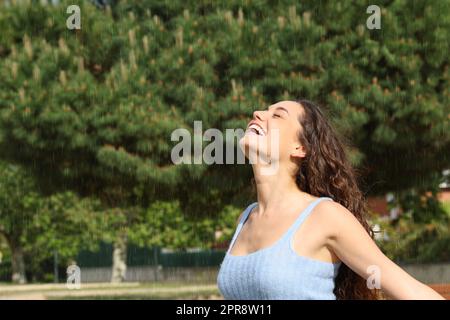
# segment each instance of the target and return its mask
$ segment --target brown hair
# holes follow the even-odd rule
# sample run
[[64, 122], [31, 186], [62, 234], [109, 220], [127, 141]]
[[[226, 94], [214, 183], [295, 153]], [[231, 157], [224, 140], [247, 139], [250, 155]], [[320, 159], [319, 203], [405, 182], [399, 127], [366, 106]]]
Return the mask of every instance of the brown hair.
[[[301, 99], [296, 100], [304, 109], [303, 117], [298, 118], [302, 128], [299, 137], [300, 141], [306, 150], [306, 155], [300, 163], [299, 169], [296, 175], [296, 183], [301, 190], [317, 197], [328, 196], [348, 209], [357, 219], [373, 239], [373, 231], [369, 226], [365, 216], [367, 212], [366, 202], [362, 193], [357, 184], [357, 173], [347, 158], [344, 147], [348, 143], [344, 143], [345, 139], [335, 131], [320, 108], [310, 101]], [[343, 263], [339, 269], [336, 279], [334, 293], [338, 299], [379, 299], [381, 293], [377, 290], [368, 288], [365, 280]]]

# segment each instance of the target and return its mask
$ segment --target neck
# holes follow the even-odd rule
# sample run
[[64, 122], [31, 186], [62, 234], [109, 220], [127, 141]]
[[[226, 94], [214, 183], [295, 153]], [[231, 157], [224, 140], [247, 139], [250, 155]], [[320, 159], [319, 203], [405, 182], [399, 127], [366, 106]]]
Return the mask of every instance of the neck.
[[257, 191], [258, 211], [262, 214], [270, 212], [282, 212], [282, 209], [292, 207], [292, 203], [309, 202], [312, 197], [299, 189], [295, 181], [295, 179], [289, 172], [289, 170], [285, 170], [281, 167], [277, 170], [276, 174], [269, 175], [261, 173], [261, 168], [257, 165], [253, 165], [253, 170]]

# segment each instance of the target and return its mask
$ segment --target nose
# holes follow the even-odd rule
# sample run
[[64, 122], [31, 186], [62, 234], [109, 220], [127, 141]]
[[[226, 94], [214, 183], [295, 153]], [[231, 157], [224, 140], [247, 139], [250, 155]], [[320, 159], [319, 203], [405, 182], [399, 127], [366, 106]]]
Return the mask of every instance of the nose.
[[253, 118], [256, 119], [257, 119], [262, 121], [262, 112], [264, 111], [257, 110], [253, 112]]

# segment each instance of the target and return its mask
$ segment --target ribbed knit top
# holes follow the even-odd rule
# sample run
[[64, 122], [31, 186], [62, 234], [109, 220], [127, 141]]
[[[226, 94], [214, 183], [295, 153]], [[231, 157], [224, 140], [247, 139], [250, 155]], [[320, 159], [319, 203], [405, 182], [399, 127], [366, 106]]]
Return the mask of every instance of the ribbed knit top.
[[251, 300], [294, 300], [298, 299], [307, 300], [332, 300], [336, 299], [333, 292], [335, 279], [341, 262], [334, 263], [321, 261], [299, 255], [293, 250], [292, 239], [295, 232], [312, 212], [314, 207], [320, 202], [326, 199], [333, 201], [330, 197], [320, 197], [308, 205], [283, 236], [272, 245], [246, 255], [239, 256], [231, 255], [230, 251], [251, 211], [256, 206], [257, 202], [250, 204], [246, 209], [237, 227], [220, 267], [217, 279], [218, 288], [225, 299], [240, 300], [246, 299]]

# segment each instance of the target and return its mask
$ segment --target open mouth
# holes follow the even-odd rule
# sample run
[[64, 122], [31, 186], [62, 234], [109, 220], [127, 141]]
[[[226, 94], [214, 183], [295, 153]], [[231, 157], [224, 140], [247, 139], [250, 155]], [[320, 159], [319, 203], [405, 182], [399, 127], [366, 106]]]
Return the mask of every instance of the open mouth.
[[264, 136], [265, 134], [264, 130], [258, 125], [257, 124], [253, 124], [249, 126], [247, 131], [249, 131], [261, 136]]

